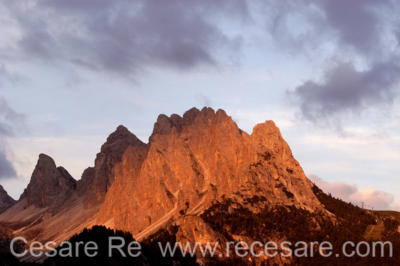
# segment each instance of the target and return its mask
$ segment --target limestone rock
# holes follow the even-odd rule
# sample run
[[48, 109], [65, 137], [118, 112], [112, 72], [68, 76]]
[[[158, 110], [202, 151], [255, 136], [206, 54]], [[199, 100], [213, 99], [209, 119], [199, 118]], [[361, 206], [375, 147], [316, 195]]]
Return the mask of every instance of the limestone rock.
[[43, 154], [40, 154], [37, 164], [34, 170], [29, 184], [22, 195], [20, 200], [25, 199], [29, 205], [33, 205], [40, 208], [59, 205], [71, 196], [76, 187], [76, 182], [67, 171], [62, 167], [57, 167], [53, 159], [47, 155]]
[[209, 107], [201, 110], [191, 109], [182, 116], [174, 114], [169, 117], [165, 115], [159, 115], [147, 147], [129, 148], [122, 158], [122, 162], [115, 167], [115, 181], [108, 193], [96, 221], [118, 229], [129, 231], [139, 238], [155, 231], [166, 222], [187, 214], [197, 215], [214, 201], [225, 197], [234, 198], [238, 201], [256, 196], [264, 197], [269, 205], [292, 205], [312, 211], [323, 208], [311, 190], [312, 185], [305, 176], [298, 162], [293, 158], [290, 148], [273, 122], [269, 121], [255, 126], [251, 135], [240, 130], [234, 121], [222, 110], [215, 111]]
[[4, 211], [15, 203], [15, 200], [8, 195], [8, 194], [0, 184], [0, 213]]
[[[139, 242], [169, 224], [178, 224], [179, 228], [177, 236], [182, 241], [215, 241], [223, 236], [213, 231], [199, 216], [216, 203], [228, 199], [254, 213], [260, 213], [265, 207], [288, 206], [314, 212], [322, 213], [327, 212], [312, 191], [313, 184], [307, 179], [279, 130], [271, 120], [255, 126], [251, 134], [242, 131], [224, 111], [205, 107], [201, 110], [192, 108], [181, 116], [174, 114], [170, 116], [160, 115], [157, 120], [148, 144], [142, 142], [126, 128], [121, 126], [107, 138], [96, 158], [94, 166], [85, 170], [80, 181], [76, 182], [64, 168], [56, 166], [51, 158], [42, 154], [34, 171], [30, 183], [18, 202], [0, 215], [0, 222], [17, 222], [24, 226], [19, 232], [31, 239], [54, 239], [62, 241], [83, 229], [95, 225], [101, 225], [130, 232]], [[49, 214], [45, 207], [50, 207], [57, 210]]]
[[78, 184], [78, 188], [79, 194], [84, 196], [86, 206], [90, 207], [97, 204], [102, 203], [107, 192], [114, 180], [114, 166], [121, 161], [123, 155], [128, 146], [144, 146], [146, 145], [142, 142], [124, 126], [118, 126], [118, 128], [108, 137], [106, 142], [102, 145], [100, 153], [97, 154], [95, 161], [95, 166], [92, 168], [90, 167], [84, 171], [81, 179]]

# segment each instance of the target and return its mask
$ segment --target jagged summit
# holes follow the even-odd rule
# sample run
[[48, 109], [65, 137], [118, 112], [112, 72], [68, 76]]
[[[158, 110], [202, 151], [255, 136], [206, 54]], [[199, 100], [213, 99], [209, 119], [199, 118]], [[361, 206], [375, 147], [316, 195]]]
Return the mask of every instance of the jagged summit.
[[[288, 240], [323, 239], [332, 240], [331, 236], [343, 235], [352, 240], [364, 239], [364, 232], [371, 226], [377, 226], [377, 219], [382, 219], [381, 215], [374, 218], [370, 212], [340, 202], [319, 191], [305, 175], [300, 165], [293, 156], [291, 150], [273, 121], [268, 121], [255, 125], [250, 135], [241, 131], [233, 120], [223, 111], [206, 107], [200, 110], [194, 107], [181, 115], [159, 115], [148, 144], [142, 142], [124, 126], [120, 126], [109, 136], [96, 157], [94, 166], [86, 169], [77, 183], [62, 166], [57, 167], [53, 159], [44, 153], [40, 155], [29, 184], [20, 200], [0, 214], [0, 234], [2, 224], [6, 226], [5, 231], [25, 236], [29, 240], [55, 240], [59, 243], [87, 228], [97, 225], [130, 232], [138, 241], [158, 241], [165, 238], [167, 232], [177, 241], [195, 243], [237, 241], [243, 240], [248, 243], [268, 239], [274, 241]], [[292, 264], [297, 262], [280, 258], [269, 262], [279, 264]], [[386, 222], [397, 235], [393, 235], [398, 240], [398, 224]], [[263, 257], [255, 265], [263, 265]], [[0, 185], [0, 195], [6, 195]]]
[[139, 144], [140, 145], [144, 143], [140, 140], [131, 132], [124, 126], [123, 125], [119, 125], [114, 132], [110, 134], [107, 138], [106, 143], [103, 144], [102, 149], [106, 149], [107, 146], [112, 145], [118, 142], [128, 143], [131, 145], [135, 145]]
[[[200, 213], [214, 201], [226, 197], [231, 197], [239, 201], [256, 196], [265, 198], [269, 204], [291, 205], [312, 211], [322, 208], [312, 191], [311, 186], [298, 163], [293, 157], [289, 147], [282, 137], [278, 128], [271, 120], [255, 126], [252, 135], [244, 134], [233, 120], [222, 109], [215, 112], [212, 108], [206, 107], [201, 110], [192, 108], [181, 116], [174, 114], [170, 116], [160, 115], [157, 120], [147, 150], [128, 149], [115, 169], [115, 183], [110, 187], [99, 213], [97, 221], [111, 227], [129, 231], [141, 237], [169, 219], [175, 219], [183, 213], [196, 214]], [[120, 202], [130, 202], [122, 207]]]
[[80, 195], [84, 195], [85, 199], [85, 203], [87, 207], [93, 206], [102, 203], [105, 195], [109, 188], [112, 184], [114, 179], [114, 166], [121, 161], [121, 159], [128, 146], [139, 147], [147, 146], [124, 126], [120, 124], [114, 132], [109, 135], [105, 143], [101, 147], [101, 151], [97, 154], [94, 167], [90, 167], [85, 170], [78, 185], [78, 190]]
[[11, 197], [8, 194], [5, 190], [1, 184], [0, 186], [0, 213], [2, 212], [11, 206], [15, 203], [15, 200]]
[[27, 200], [28, 205], [34, 205], [41, 208], [59, 205], [64, 202], [76, 187], [76, 181], [68, 172], [64, 167], [57, 167], [53, 159], [49, 156], [45, 154], [40, 154], [35, 168], [32, 174], [31, 179], [21, 198]]
[[[197, 216], [199, 227], [202, 221], [198, 216], [216, 202], [227, 198], [249, 208], [256, 213], [266, 206], [293, 206], [311, 211], [322, 210], [323, 207], [312, 192], [312, 185], [305, 176], [299, 164], [293, 157], [289, 147], [282, 137], [279, 130], [271, 120], [255, 126], [251, 135], [243, 133], [232, 119], [225, 111], [205, 107], [200, 110], [193, 108], [185, 112], [182, 116], [175, 114], [169, 116], [159, 115], [148, 144], [142, 142], [124, 126], [119, 126], [109, 136], [96, 157], [94, 166], [86, 169], [77, 184], [64, 168], [57, 167], [53, 159], [47, 155], [41, 154], [32, 176], [31, 181], [21, 198], [31, 205], [42, 208], [63, 205], [59, 208], [61, 216], [66, 213], [65, 219], [71, 219], [67, 235], [87, 225], [101, 224], [133, 233], [137, 239], [142, 239], [156, 231], [170, 221], [180, 221], [182, 228], [190, 227], [183, 218], [187, 215]], [[6, 213], [19, 214], [18, 206], [8, 209]], [[247, 205], [255, 198], [263, 200], [256, 205]], [[42, 231], [56, 234], [58, 228]], [[54, 223], [61, 225], [64, 221], [60, 218]], [[34, 228], [40, 228], [40, 222]]]
[[38, 165], [43, 164], [47, 164], [47, 163], [55, 165], [55, 163], [53, 159], [54, 158], [52, 158], [48, 155], [41, 153], [40, 155], [39, 153], [38, 160]]
[[219, 109], [215, 112], [213, 108], [209, 107], [205, 107], [200, 110], [194, 107], [187, 111], [181, 116], [177, 114], [173, 114], [170, 116], [163, 114], [159, 115], [153, 129], [150, 139], [150, 144], [156, 135], [165, 135], [169, 134], [173, 131], [180, 133], [183, 129], [195, 124], [201, 127], [205, 127], [217, 124], [227, 120], [229, 120], [234, 123], [224, 110]]

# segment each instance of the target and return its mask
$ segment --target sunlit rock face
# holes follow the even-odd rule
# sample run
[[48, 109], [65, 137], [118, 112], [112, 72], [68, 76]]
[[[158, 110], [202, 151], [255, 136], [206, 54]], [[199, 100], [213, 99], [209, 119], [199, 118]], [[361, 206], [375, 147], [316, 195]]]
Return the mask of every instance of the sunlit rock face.
[[107, 141], [102, 145], [101, 150], [96, 157], [94, 167], [90, 167], [85, 170], [80, 181], [78, 183], [78, 194], [84, 197], [85, 206], [90, 208], [95, 205], [102, 203], [107, 192], [114, 180], [114, 166], [120, 162], [125, 151], [130, 146], [136, 147], [147, 146], [142, 142], [124, 126], [119, 126], [107, 139]]
[[170, 116], [160, 115], [155, 123], [153, 132], [147, 144], [141, 141], [125, 127], [120, 126], [109, 136], [96, 157], [93, 167], [86, 168], [79, 181], [75, 181], [63, 167], [57, 167], [53, 159], [44, 154], [40, 155], [28, 186], [19, 200], [0, 215], [0, 223], [13, 228], [12, 233], [24, 236], [29, 240], [46, 240], [51, 239], [60, 242], [94, 225], [100, 225], [131, 232], [137, 240], [143, 240], [159, 230], [173, 224], [178, 227], [176, 238], [185, 241], [212, 241], [222, 237], [220, 232], [214, 232], [207, 221], [203, 221], [202, 214], [217, 203], [228, 199], [232, 204], [226, 211], [227, 215], [235, 210], [235, 205], [257, 214], [275, 206], [289, 206], [310, 212], [327, 213], [312, 191], [312, 183], [307, 179], [297, 161], [293, 158], [290, 148], [283, 139], [279, 130], [272, 121], [256, 125], [251, 134], [241, 131], [234, 121], [222, 110], [215, 111], [210, 108], [197, 109], [193, 107], [182, 116], [174, 114]]
[[[265, 198], [263, 205], [292, 205], [312, 211], [323, 208], [311, 190], [312, 183], [305, 176], [299, 164], [293, 157], [289, 147], [282, 137], [279, 130], [271, 120], [255, 126], [251, 135], [239, 129], [235, 122], [222, 110], [215, 111], [210, 108], [204, 108], [200, 111], [194, 108], [185, 113], [182, 117], [175, 114], [170, 116], [160, 115], [155, 123], [153, 132], [147, 145], [132, 146], [127, 149], [120, 164], [115, 167], [115, 179], [106, 196], [97, 218], [97, 222], [116, 228], [129, 231], [141, 238], [163, 225], [166, 221], [188, 214], [199, 214], [217, 200], [224, 198], [233, 198], [239, 202], [246, 198], [257, 196]], [[254, 212], [265, 206], [253, 206]]]

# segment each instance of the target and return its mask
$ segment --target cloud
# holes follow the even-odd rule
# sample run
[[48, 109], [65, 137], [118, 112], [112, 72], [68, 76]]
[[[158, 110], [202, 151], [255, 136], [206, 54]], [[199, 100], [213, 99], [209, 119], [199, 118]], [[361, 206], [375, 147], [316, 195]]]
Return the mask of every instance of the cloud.
[[385, 104], [391, 107], [394, 98], [398, 96], [399, 90], [398, 85], [400, 70], [399, 57], [398, 21], [395, 15], [398, 11], [394, 2], [390, 0], [376, 1], [372, 0], [356, 1], [305, 0], [297, 2], [281, 1], [280, 5], [273, 1], [268, 1], [269, 5], [275, 6], [275, 11], [271, 25], [271, 31], [275, 40], [279, 46], [297, 54], [304, 55], [311, 51], [309, 57], [315, 61], [325, 58], [329, 63], [329, 68], [324, 71], [323, 77], [318, 81], [309, 79], [288, 92], [298, 105], [302, 118], [317, 124], [331, 120], [340, 124], [341, 120], [350, 114], [360, 114], [370, 108], [380, 107]]
[[394, 196], [386, 192], [370, 189], [360, 189], [355, 185], [348, 184], [343, 182], [328, 182], [323, 180], [315, 175], [309, 175], [308, 177], [319, 187], [326, 193], [331, 193], [335, 197], [339, 198], [347, 202], [350, 202], [359, 206], [379, 210], [397, 210], [399, 206], [394, 206]]
[[42, 60], [46, 62], [60, 62], [67, 63], [92, 70], [127, 75], [132, 75], [144, 70], [151, 66], [165, 66], [181, 69], [189, 69], [203, 65], [214, 66], [218, 64], [221, 51], [236, 53], [240, 45], [240, 38], [236, 36], [231, 36], [218, 26], [225, 19], [236, 21], [245, 19], [247, 15], [247, 7], [246, 2], [239, 0], [223, 1], [171, 0], [173, 1], [151, 0], [128, 1], [124, 0], [109, 1], [105, 0], [88, 0], [84, 1], [70, 0], [42, 0], [38, 1], [26, 1], [7, 3], [7, 7], [21, 30], [21, 37], [17, 44], [17, 53], [22, 52], [28, 60]]
[[340, 62], [326, 72], [322, 81], [314, 81], [310, 80], [305, 82], [289, 93], [298, 101], [302, 115], [305, 119], [316, 122], [320, 119], [326, 119], [347, 113], [356, 113], [373, 106], [392, 104], [394, 98], [398, 92], [398, 84], [400, 77], [400, 66], [397, 60], [373, 65], [371, 69], [360, 71], [350, 62]]
[[16, 176], [16, 172], [11, 162], [6, 158], [5, 151], [2, 149], [0, 149], [0, 179], [14, 177]]
[[7, 143], [7, 137], [11, 136], [14, 132], [15, 126], [22, 123], [24, 119], [23, 115], [16, 112], [9, 106], [7, 102], [4, 98], [0, 97], [0, 179], [9, 178], [15, 177], [17, 175], [12, 162], [8, 159], [7, 154], [8, 150]]
[[356, 1], [338, 0], [334, 1], [326, 0], [313, 0], [311, 2], [319, 7], [324, 13], [327, 25], [336, 31], [339, 39], [342, 44], [351, 46], [358, 51], [365, 54], [380, 48], [379, 47], [383, 37], [382, 33], [383, 19], [385, 14], [380, 13], [380, 9], [385, 8], [391, 8], [394, 3], [390, 0], [374, 1], [376, 0], [367, 0], [360, 2]]
[[[6, 60], [32, 61], [43, 64], [58, 64], [67, 69], [71, 64], [74, 68], [121, 75], [125, 77], [136, 77], [148, 70], [158, 68], [188, 70], [204, 66], [215, 67], [239, 55], [243, 43], [247, 44], [259, 40], [258, 27], [268, 25], [259, 32], [272, 38], [283, 54], [288, 50], [300, 55], [306, 54], [303, 48], [307, 48], [314, 60], [339, 58], [339, 62], [329, 69], [325, 70], [321, 80], [308, 79], [290, 90], [303, 118], [316, 123], [330, 118], [339, 119], [349, 113], [360, 113], [367, 108], [390, 104], [399, 93], [395, 88], [399, 71], [399, 57], [398, 41], [399, 31], [396, 6], [392, 0], [338, 1], [326, 0], [278, 1], [272, 0], [259, 2], [236, 0], [219, 1], [205, 0], [140, 0], [136, 1], [118, 0], [113, 1], [101, 0], [62, 0], [10, 1], [0, 0], [0, 11], [7, 13], [7, 22], [11, 21], [16, 32], [11, 39], [16, 41], [0, 51], [0, 55], [11, 54]], [[239, 25], [246, 21], [254, 22], [245, 33]], [[363, 68], [356, 67], [360, 64], [366, 64]], [[245, 38], [255, 38], [250, 41]]]
[[360, 2], [355, 1], [339, 0], [335, 1], [327, 0], [279, 1], [270, 0], [264, 2], [264, 9], [261, 11], [270, 13], [267, 19], [267, 29], [273, 36], [275, 40], [286, 47], [297, 48], [298, 53], [300, 48], [304, 48], [310, 46], [314, 48], [335, 43], [336, 47], [336, 52], [343, 52], [343, 50], [349, 48], [360, 54], [370, 56], [374, 53], [381, 53], [380, 47], [385, 44], [385, 34], [390, 33], [391, 37], [395, 38], [398, 33], [398, 25], [396, 25], [396, 19], [391, 19], [391, 17], [396, 18], [396, 6], [394, 1], [390, 0], [375, 1], [373, 0], [367, 0]]
[[[0, 63], [0, 88], [3, 87], [4, 87], [10, 84], [14, 84], [24, 79], [24, 77], [18, 73], [15, 73], [8, 70], [4, 63]], [[1, 55], [0, 57], [1, 59]]]

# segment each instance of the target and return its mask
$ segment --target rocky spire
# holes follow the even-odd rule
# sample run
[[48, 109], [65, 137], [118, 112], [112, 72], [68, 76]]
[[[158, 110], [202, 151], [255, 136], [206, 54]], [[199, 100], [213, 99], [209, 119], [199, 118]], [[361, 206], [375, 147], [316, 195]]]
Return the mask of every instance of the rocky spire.
[[102, 145], [101, 150], [97, 155], [95, 161], [95, 166], [86, 169], [83, 174], [81, 179], [78, 184], [78, 188], [79, 194], [84, 196], [85, 200], [84, 201], [86, 206], [89, 207], [102, 202], [106, 193], [113, 182], [114, 178], [114, 174], [113, 170], [115, 165], [121, 161], [122, 156], [127, 148], [130, 146], [137, 147], [147, 146], [125, 127], [120, 124], [113, 133], [109, 135], [106, 142]]
[[52, 206], [56, 206], [63, 203], [72, 193], [76, 186], [76, 182], [68, 172], [67, 170], [62, 167], [57, 167], [53, 159], [49, 156], [44, 154], [40, 154], [37, 164], [32, 174], [30, 182], [24, 192], [21, 196], [21, 200], [26, 198], [28, 205], [34, 205], [41, 208]]
[[8, 208], [15, 203], [15, 200], [8, 195], [8, 194], [0, 184], [0, 213], [4, 211]]

